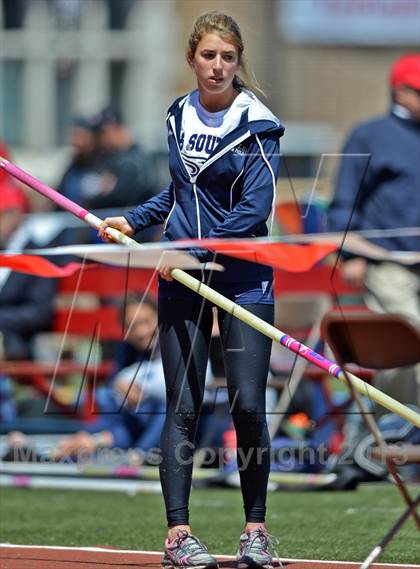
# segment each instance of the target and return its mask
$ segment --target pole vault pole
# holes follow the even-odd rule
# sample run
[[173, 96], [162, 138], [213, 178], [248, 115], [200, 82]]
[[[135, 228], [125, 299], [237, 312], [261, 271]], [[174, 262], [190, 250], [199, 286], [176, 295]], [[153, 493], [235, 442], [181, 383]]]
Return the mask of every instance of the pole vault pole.
[[[387, 395], [378, 389], [368, 384], [355, 375], [348, 372], [344, 373], [340, 366], [321, 355], [248, 311], [182, 270], [174, 268], [170, 276], [206, 299], [288, 349], [323, 370], [330, 375], [345, 383], [349, 380], [355, 389], [363, 395], [418, 427], [420, 427], [420, 414]], [[88, 211], [38, 180], [6, 159], [0, 157], [0, 166], [11, 175], [31, 188], [48, 198], [62, 208], [73, 214], [94, 228], [99, 229], [102, 220]], [[116, 242], [125, 245], [135, 247], [142, 247], [138, 243], [118, 230], [108, 227], [105, 232]]]

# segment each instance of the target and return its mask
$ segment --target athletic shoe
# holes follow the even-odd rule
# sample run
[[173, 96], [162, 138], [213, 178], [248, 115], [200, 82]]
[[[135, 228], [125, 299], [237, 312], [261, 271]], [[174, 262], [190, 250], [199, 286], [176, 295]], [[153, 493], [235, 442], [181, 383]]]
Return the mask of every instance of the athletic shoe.
[[179, 530], [176, 538], [171, 541], [166, 539], [164, 549], [164, 556], [162, 560], [162, 567], [166, 569], [218, 569], [218, 564], [215, 558], [210, 555], [206, 547], [201, 543], [199, 539], [184, 530]]
[[[274, 544], [278, 545], [278, 539], [270, 535], [263, 527], [259, 527], [254, 530], [244, 532], [240, 537], [239, 549], [237, 555], [238, 569], [273, 569], [273, 557], [270, 552], [270, 548], [278, 559], [278, 555], [274, 548]], [[280, 560], [279, 565], [281, 566]]]

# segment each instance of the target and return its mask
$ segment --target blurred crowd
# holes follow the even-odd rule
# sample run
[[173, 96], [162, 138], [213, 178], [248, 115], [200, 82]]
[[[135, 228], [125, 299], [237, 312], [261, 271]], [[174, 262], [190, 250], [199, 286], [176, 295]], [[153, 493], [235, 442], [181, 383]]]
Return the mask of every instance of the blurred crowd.
[[[397, 61], [390, 73], [391, 108], [388, 114], [357, 126], [346, 141], [327, 220], [328, 229], [335, 231], [378, 229], [389, 230], [420, 227], [420, 180], [418, 162], [420, 154], [420, 54], [412, 54]], [[165, 413], [165, 388], [157, 334], [157, 313], [154, 299], [141, 294], [127, 297], [120, 308], [122, 325], [129, 333], [112, 349], [113, 371], [96, 393], [100, 413], [94, 422], [84, 425], [71, 436], [61, 439], [49, 453], [48, 459], [74, 458], [82, 450], [94, 453], [103, 448], [137, 449], [146, 452], [159, 445], [159, 437]], [[118, 109], [108, 107], [90, 117], [75, 117], [68, 132], [73, 155], [57, 187], [62, 194], [90, 210], [101, 208], [122, 208], [142, 203], [159, 191], [155, 165], [136, 142]], [[0, 360], [29, 360], [34, 358], [33, 341], [37, 334], [52, 327], [57, 282], [0, 267]], [[419, 323], [420, 270], [418, 264], [407, 266], [393, 262], [374, 262], [359, 256], [347, 256], [342, 259], [341, 271], [348, 283], [364, 290], [365, 302], [372, 311], [399, 312]], [[327, 429], [317, 427], [317, 420], [329, 406], [319, 382], [303, 381], [286, 410], [286, 417], [272, 433], [274, 440], [294, 443], [304, 440], [324, 444], [328, 453], [339, 453], [343, 433], [332, 419]], [[234, 445], [226, 394], [223, 388], [224, 369], [215, 327], [208, 376], [207, 390], [197, 447], [228, 447]], [[24, 217], [29, 211], [29, 203], [23, 189], [0, 168], [0, 246], [3, 251], [22, 251], [32, 245], [31, 236], [21, 230]], [[0, 418], [6, 424], [18, 425], [19, 411], [14, 395], [16, 387], [8, 375], [0, 373]], [[267, 391], [267, 407], [269, 412], [276, 408], [282, 389], [286, 388], [290, 367], [285, 371], [277, 362], [284, 356], [274, 347], [270, 380], [274, 388]], [[414, 253], [419, 251], [419, 238], [416, 234], [395, 236], [377, 243], [391, 251]], [[408, 388], [404, 392], [404, 402], [419, 406], [420, 381], [418, 368]], [[10, 449], [26, 446], [25, 434], [13, 431], [9, 437]], [[396, 398], [401, 395], [400, 378], [394, 372], [387, 380]], [[296, 464], [296, 470], [321, 471], [326, 465], [316, 461], [311, 464]], [[75, 233], [68, 234], [61, 243], [85, 240]], [[159, 239], [159, 231], [153, 230], [144, 240]], [[0, 156], [8, 157], [7, 147], [0, 142]], [[357, 438], [363, 437], [363, 425], [358, 424]], [[338, 405], [341, 394], [335, 394]]]
[[73, 153], [72, 159], [58, 186], [59, 192], [88, 209], [123, 207], [136, 205], [145, 201], [153, 195], [157, 190], [154, 180], [152, 166], [137, 141], [135, 141], [119, 110], [110, 106], [90, 117], [76, 117], [70, 127], [69, 138]]
[[[58, 190], [68, 198], [89, 210], [124, 208], [142, 203], [160, 191], [161, 178], [154, 156], [144, 151], [135, 139], [124, 121], [121, 112], [116, 108], [110, 106], [91, 116], [79, 116], [74, 118], [70, 126], [68, 138], [72, 150], [72, 157], [58, 184]], [[94, 238], [85, 232], [72, 230], [61, 235], [61, 244], [90, 241]], [[144, 241], [153, 241], [159, 238], [159, 230], [153, 228], [143, 232], [140, 237]]]

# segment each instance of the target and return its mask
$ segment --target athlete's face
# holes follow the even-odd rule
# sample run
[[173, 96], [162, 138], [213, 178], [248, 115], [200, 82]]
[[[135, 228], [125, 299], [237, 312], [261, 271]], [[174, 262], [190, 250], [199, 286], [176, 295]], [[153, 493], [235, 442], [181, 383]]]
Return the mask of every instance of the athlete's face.
[[198, 44], [194, 55], [189, 58], [189, 62], [196, 75], [199, 89], [204, 91], [208, 94], [220, 94], [232, 89], [232, 83], [235, 75], [239, 69], [239, 59], [237, 50], [234, 45], [215, 34], [210, 33], [203, 36]]

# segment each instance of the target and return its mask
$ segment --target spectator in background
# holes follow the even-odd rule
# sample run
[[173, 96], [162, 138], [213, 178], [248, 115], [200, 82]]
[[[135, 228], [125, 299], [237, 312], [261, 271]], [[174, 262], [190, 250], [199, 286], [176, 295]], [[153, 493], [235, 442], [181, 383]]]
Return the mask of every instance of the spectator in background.
[[[37, 332], [47, 330], [51, 323], [53, 312], [53, 303], [56, 287], [56, 281], [27, 274], [13, 272], [9, 269], [2, 267], [0, 271], [0, 327], [1, 347], [0, 351], [5, 359], [27, 359], [32, 357], [31, 341]], [[0, 249], [18, 252], [29, 246], [34, 245], [22, 224], [24, 213], [28, 207], [25, 195], [4, 170], [0, 168]], [[0, 154], [7, 158], [8, 154], [5, 146], [0, 141]]]
[[120, 308], [120, 320], [125, 331], [124, 339], [117, 345], [114, 359], [114, 370], [108, 384], [112, 384], [113, 380], [120, 371], [145, 359], [150, 359], [154, 353], [159, 353], [156, 350], [156, 316], [157, 304], [153, 297], [145, 295], [142, 293], [129, 293], [125, 298], [123, 303]]
[[[402, 56], [392, 66], [389, 78], [392, 104], [390, 113], [357, 126], [350, 135], [344, 147], [334, 196], [328, 212], [328, 230], [335, 231], [377, 229], [382, 230], [412, 228], [420, 228], [420, 53]], [[371, 310], [383, 312], [397, 312], [420, 322], [420, 265], [407, 266], [392, 262], [371, 262], [361, 257], [345, 258], [342, 268], [343, 277], [350, 285], [366, 287], [365, 302]], [[420, 248], [420, 236], [400, 234], [384, 238], [370, 240], [391, 251], [419, 252]], [[398, 374], [389, 378], [388, 392], [407, 403], [419, 403], [420, 381], [416, 391], [416, 381], [402, 381]], [[381, 388], [386, 387], [381, 377]]]
[[83, 202], [98, 194], [99, 190], [98, 159], [98, 148], [96, 136], [92, 125], [89, 119], [80, 116], [74, 118], [71, 124], [69, 132], [69, 141], [72, 148], [72, 158], [58, 186], [58, 190], [69, 199], [78, 203]]
[[83, 431], [61, 441], [53, 453], [53, 458], [57, 459], [70, 454], [75, 455], [96, 452], [99, 448], [139, 449], [146, 452], [159, 445], [160, 434], [165, 418], [165, 384], [161, 359], [157, 339], [157, 305], [153, 298], [137, 294], [131, 294], [125, 300], [125, 305], [120, 311], [125, 331], [125, 340], [120, 347], [116, 360], [116, 369], [106, 387], [97, 393], [97, 402], [100, 414], [98, 421], [87, 431]]
[[[0, 168], [0, 206], [2, 209], [2, 214], [0, 226], [0, 245], [3, 249], [4, 245], [8, 239], [20, 222], [22, 217], [22, 213], [28, 211], [29, 207], [28, 201], [24, 193], [17, 184], [17, 182], [2, 168]], [[0, 138], [0, 156], [10, 160], [10, 156], [6, 144]], [[7, 215], [3, 214], [7, 211]]]
[[[69, 163], [58, 185], [58, 191], [74, 202], [81, 204], [98, 194], [99, 190], [99, 154], [96, 134], [89, 119], [85, 117], [79, 116], [74, 118], [69, 128], [68, 139], [72, 149], [72, 155]], [[64, 227], [56, 243], [58, 245], [67, 245], [77, 243], [88, 243], [95, 240], [91, 232], [85, 227], [70, 228]]]
[[124, 123], [120, 111], [111, 107], [104, 109], [92, 118], [92, 126], [97, 134], [100, 151], [102, 152], [101, 161], [99, 168], [99, 186], [95, 195], [85, 198], [83, 205], [89, 209], [123, 207], [144, 202], [154, 194], [154, 190], [146, 158], [138, 143], [133, 138], [128, 128]]
[[[327, 214], [327, 226], [330, 231], [364, 230], [369, 229], [386, 230], [395, 229], [395, 235], [370, 240], [391, 251], [410, 252], [420, 252], [420, 236], [405, 234], [400, 230], [420, 227], [420, 53], [402, 56], [394, 64], [390, 71], [391, 113], [356, 126], [350, 135], [344, 147], [333, 199]], [[403, 265], [396, 262], [371, 262], [362, 257], [345, 257], [341, 268], [343, 277], [349, 284], [357, 287], [366, 286], [365, 301], [370, 310], [382, 312], [397, 312], [420, 323], [420, 265]], [[381, 390], [407, 404], [420, 405], [420, 369], [416, 367], [396, 370], [387, 370], [377, 374], [374, 381]], [[349, 414], [346, 421], [343, 449], [350, 449], [353, 453], [364, 434], [364, 424], [359, 414]], [[377, 407], [376, 411], [380, 416], [384, 411]], [[341, 471], [344, 477], [346, 468], [353, 468], [344, 466]], [[367, 474], [357, 474], [361, 480]], [[346, 458], [351, 458], [347, 451]]]

